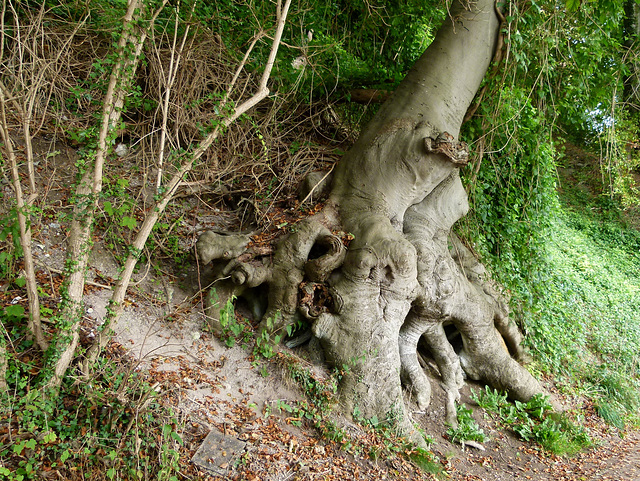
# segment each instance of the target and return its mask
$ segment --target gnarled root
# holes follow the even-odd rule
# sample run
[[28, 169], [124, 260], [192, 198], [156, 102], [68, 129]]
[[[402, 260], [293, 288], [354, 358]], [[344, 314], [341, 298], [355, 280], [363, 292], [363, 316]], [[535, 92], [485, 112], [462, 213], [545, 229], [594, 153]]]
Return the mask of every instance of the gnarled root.
[[[418, 280], [420, 284], [420, 294], [416, 299], [412, 311], [401, 329], [400, 340], [403, 380], [416, 397], [421, 410], [428, 404], [428, 380], [418, 364], [414, 351], [421, 335], [432, 354], [441, 373], [443, 386], [447, 395], [447, 423], [455, 425], [455, 402], [459, 396], [458, 391], [462, 384], [462, 370], [473, 379], [482, 380], [497, 388], [507, 391], [513, 398], [523, 400], [543, 391], [541, 385], [510, 356], [502, 336], [503, 334], [515, 354], [521, 353], [519, 330], [509, 322], [506, 306], [493, 288], [474, 272], [485, 273], [478, 261], [471, 267], [471, 261], [465, 258], [467, 271], [463, 271], [450, 255], [448, 239], [452, 224], [467, 211], [466, 195], [456, 173], [440, 185], [420, 203], [409, 208], [405, 216], [405, 236], [415, 245], [418, 255]], [[452, 323], [461, 332], [464, 348], [460, 355], [456, 355], [443, 329], [445, 323]], [[462, 252], [461, 244], [456, 252]]]
[[[401, 432], [419, 443], [403, 401], [402, 382], [409, 389], [421, 410], [427, 409], [431, 395], [430, 381], [418, 361], [418, 345], [429, 350], [439, 370], [447, 399], [446, 422], [457, 425], [455, 404], [463, 383], [463, 372], [471, 378], [482, 380], [520, 400], [526, 400], [543, 390], [540, 384], [511, 357], [522, 354], [520, 333], [509, 319], [506, 303], [486, 277], [483, 267], [459, 241], [449, 238], [451, 227], [468, 210], [466, 195], [456, 170], [421, 202], [408, 208], [402, 220], [403, 231], [383, 212], [375, 209], [361, 210], [369, 202], [343, 196], [341, 225], [335, 219], [335, 207], [330, 202], [324, 212], [301, 222], [295, 231], [280, 241], [271, 262], [260, 261], [244, 253], [237, 259], [226, 262], [221, 274], [229, 278], [221, 287], [252, 288], [261, 284], [269, 286], [268, 305], [260, 327], [273, 332], [284, 328], [302, 315], [311, 321], [315, 342], [321, 344], [326, 360], [342, 372], [340, 399], [345, 413], [394, 422]], [[460, 353], [456, 352], [445, 331], [446, 325], [453, 325], [461, 335], [463, 347]], [[331, 233], [340, 225], [356, 236], [346, 250], [340, 238]], [[330, 302], [321, 308], [312, 304], [316, 290], [330, 293]]]

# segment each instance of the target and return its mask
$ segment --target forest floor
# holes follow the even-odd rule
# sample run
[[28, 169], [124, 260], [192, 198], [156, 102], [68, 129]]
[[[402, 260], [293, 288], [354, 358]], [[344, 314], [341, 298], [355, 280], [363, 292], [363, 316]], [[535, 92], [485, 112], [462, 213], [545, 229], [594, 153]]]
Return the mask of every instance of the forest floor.
[[[188, 478], [219, 480], [336, 480], [435, 479], [435, 475], [421, 469], [419, 456], [407, 448], [398, 448], [393, 436], [372, 427], [363, 427], [335, 413], [305, 420], [304, 411], [292, 409], [306, 400], [304, 391], [288, 374], [287, 366], [292, 360], [310, 371], [319, 383], [330, 376], [328, 368], [311, 364], [305, 346], [291, 350], [284, 348], [268, 361], [254, 356], [252, 338], [230, 348], [206, 330], [200, 276], [193, 258], [179, 264], [166, 260], [140, 272], [136, 285], [130, 289], [125, 312], [115, 329], [117, 333], [107, 354], [146, 373], [151, 384], [157, 383], [160, 398], [173, 408], [181, 423], [181, 435], [185, 442], [181, 452], [180, 469]], [[532, 442], [525, 442], [482, 411], [471, 399], [471, 390], [482, 387], [471, 383], [462, 391], [462, 402], [473, 408], [476, 421], [489, 439], [482, 444], [484, 450], [452, 443], [446, 435], [444, 393], [437, 382], [435, 366], [430, 366], [434, 394], [429, 411], [421, 414], [409, 399], [412, 418], [433, 440], [430, 449], [442, 474], [453, 480], [639, 480], [640, 436], [637, 432], [621, 433], [603, 422], [589, 402], [559, 393], [554, 393], [567, 410], [580, 414], [596, 447], [570, 458], [551, 455]], [[109, 286], [119, 271], [108, 236], [96, 236], [86, 301], [87, 314], [82, 339], [91, 339], [105, 312], [110, 293]], [[45, 220], [35, 236], [37, 261], [54, 286], [64, 263], [65, 228], [57, 221]], [[176, 226], [185, 250], [191, 247], [198, 233], [211, 226], [234, 229], [224, 211], [211, 211], [207, 205], [199, 204]], [[59, 152], [49, 160], [48, 200], [52, 205], [67, 194], [71, 179], [65, 177], [74, 158], [43, 143], [39, 148]], [[547, 382], [547, 388], [553, 393], [555, 388]], [[187, 210], [188, 199], [180, 205]], [[325, 426], [322, 433], [316, 425]]]
[[[110, 349], [112, 354], [126, 358], [148, 372], [149, 382], [160, 382], [162, 398], [173, 407], [183, 423], [182, 437], [186, 442], [180, 459], [184, 473], [196, 479], [225, 480], [229, 479], [248, 480], [436, 479], [433, 475], [423, 471], [408, 457], [394, 451], [393, 440], [382, 437], [376, 430], [358, 425], [336, 414], [328, 415], [349, 437], [338, 441], [327, 439], [312, 423], [286, 408], [305, 399], [304, 392], [288, 375], [280, 354], [268, 361], [256, 359], [249, 347], [236, 346], [229, 348], [202, 329], [204, 322], [191, 294], [175, 286], [172, 302], [159, 306], [158, 297], [136, 294], [117, 328], [119, 333]], [[546, 452], [534, 443], [523, 442], [474, 405], [469, 396], [472, 385], [464, 388], [462, 401], [474, 409], [474, 417], [489, 439], [483, 443], [484, 451], [451, 443], [447, 436], [444, 421], [444, 394], [434, 378], [434, 398], [427, 414], [413, 412], [413, 418], [434, 440], [430, 448], [449, 480], [635, 480], [640, 478], [640, 434], [634, 431], [622, 436], [616, 429], [606, 425], [589, 404], [564, 397], [565, 406], [584, 415], [586, 428], [597, 446], [573, 457], [559, 457]], [[103, 313], [108, 292], [97, 290], [87, 297], [87, 309], [98, 319]], [[304, 362], [305, 347], [292, 351], [282, 348], [281, 354], [292, 356]], [[328, 376], [327, 370], [305, 363], [318, 379]]]

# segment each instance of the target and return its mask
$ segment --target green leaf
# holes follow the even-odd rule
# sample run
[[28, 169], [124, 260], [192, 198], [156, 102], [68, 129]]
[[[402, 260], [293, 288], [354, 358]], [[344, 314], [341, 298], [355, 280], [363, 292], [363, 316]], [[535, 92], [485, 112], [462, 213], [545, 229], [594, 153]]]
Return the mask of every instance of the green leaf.
[[171, 434], [171, 438], [173, 439], [181, 445], [183, 444], [183, 441], [179, 434], [174, 431]]
[[120, 222], [121, 227], [127, 227], [132, 230], [135, 228], [137, 223], [135, 218], [128, 216], [124, 216]]
[[69, 450], [65, 450], [62, 454], [60, 458], [61, 463], [63, 463], [70, 457], [70, 453]]
[[567, 11], [571, 12], [573, 11], [577, 11], [580, 6], [581, 2], [581, 0], [566, 0], [565, 6]]
[[21, 317], [23, 316], [25, 312], [24, 307], [20, 306], [22, 305], [10, 305], [5, 307], [5, 313], [7, 316], [16, 317]]
[[109, 216], [113, 215], [114, 211], [113, 207], [111, 202], [107, 201], [105, 201], [103, 205], [105, 211]]

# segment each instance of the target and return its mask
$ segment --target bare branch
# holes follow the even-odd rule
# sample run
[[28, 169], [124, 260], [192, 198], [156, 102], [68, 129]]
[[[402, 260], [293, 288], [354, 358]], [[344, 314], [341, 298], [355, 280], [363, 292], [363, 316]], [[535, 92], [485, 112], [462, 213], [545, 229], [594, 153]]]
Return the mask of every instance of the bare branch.
[[26, 285], [29, 304], [29, 314], [27, 325], [30, 333], [40, 348], [44, 351], [48, 346], [44, 336], [40, 319], [40, 308], [37, 290], [31, 240], [31, 231], [29, 219], [31, 204], [25, 203], [23, 193], [13, 141], [10, 136], [6, 114], [7, 91], [0, 81], [0, 136], [9, 161], [12, 180], [12, 185], [15, 194], [20, 235], [20, 242], [22, 247], [24, 260]]
[[[271, 63], [267, 67], [263, 75], [259, 89], [253, 96], [241, 104], [232, 115], [222, 120], [180, 167], [165, 187], [165, 192], [161, 199], [151, 208], [131, 246], [130, 253], [125, 262], [122, 273], [111, 298], [109, 314], [104, 324], [104, 329], [100, 334], [96, 343], [88, 352], [83, 367], [84, 375], [88, 375], [95, 360], [100, 352], [107, 344], [112, 334], [110, 326], [121, 315], [123, 308], [123, 303], [129, 283], [139, 256], [153, 228], [169, 203], [186, 174], [191, 170], [194, 164], [206, 151], [228, 126], [266, 97], [269, 91], [266, 86], [279, 46], [291, 0], [286, 0], [283, 10], [278, 17], [276, 30], [269, 58]], [[242, 68], [248, 58], [246, 54], [238, 71]]]

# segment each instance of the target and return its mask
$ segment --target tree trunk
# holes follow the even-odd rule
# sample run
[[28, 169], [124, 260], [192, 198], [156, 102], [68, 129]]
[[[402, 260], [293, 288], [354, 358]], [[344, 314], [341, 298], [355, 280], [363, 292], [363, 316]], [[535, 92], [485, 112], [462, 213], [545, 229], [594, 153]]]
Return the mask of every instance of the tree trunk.
[[640, 7], [634, 0], [627, 0], [625, 3], [625, 18], [623, 24], [624, 31], [626, 39], [625, 44], [626, 49], [625, 56], [625, 62], [629, 72], [624, 81], [624, 86], [623, 99], [627, 111], [636, 113], [640, 111], [640, 55], [638, 52], [638, 44], [640, 40]]
[[[280, 242], [270, 265], [260, 267], [258, 276], [245, 264], [234, 262], [223, 271], [236, 282], [252, 286], [266, 279], [269, 289], [269, 305], [262, 322], [262, 330], [279, 331], [294, 321], [299, 310], [313, 321], [313, 333], [320, 343], [328, 361], [343, 372], [340, 394], [344, 412], [396, 423], [407, 436], [413, 432], [403, 399], [402, 382], [410, 390], [422, 409], [428, 406], [431, 392], [428, 379], [418, 363], [416, 350], [420, 339], [427, 346], [439, 368], [448, 398], [448, 421], [455, 425], [455, 401], [465, 372], [472, 379], [480, 379], [508, 393], [515, 399], [527, 400], [543, 388], [511, 355], [521, 356], [520, 333], [509, 320], [506, 304], [484, 275], [484, 269], [450, 232], [452, 225], [468, 211], [467, 197], [458, 175], [458, 167], [466, 163], [469, 154], [464, 143], [457, 141], [460, 125], [490, 63], [497, 39], [499, 23], [491, 0], [468, 4], [454, 0], [450, 15], [432, 43], [388, 101], [383, 106], [336, 169], [329, 201], [323, 211], [295, 227], [296, 231]], [[300, 282], [328, 285], [332, 305], [319, 315], [313, 307], [298, 305]], [[445, 335], [444, 325], [454, 325], [462, 337], [463, 350], [457, 353]], [[337, 235], [340, 231], [354, 236], [346, 251]]]
[[[492, 0], [483, 0], [466, 6], [455, 0], [450, 16], [434, 41], [338, 166], [330, 200], [339, 213], [342, 229], [355, 235], [340, 273], [331, 282], [333, 296], [339, 300], [337, 312], [322, 314], [314, 326], [314, 332], [321, 340], [330, 360], [338, 366], [353, 364], [343, 381], [342, 395], [347, 407], [356, 406], [366, 416], [388, 417], [389, 413], [400, 413], [399, 420], [406, 424], [400, 377], [414, 394], [421, 408], [426, 408], [430, 395], [429, 381], [417, 362], [416, 349], [419, 338], [423, 336], [439, 368], [449, 395], [449, 422], [455, 422], [453, 404], [462, 380], [461, 366], [471, 378], [484, 380], [523, 401], [542, 390], [537, 381], [512, 358], [504, 347], [499, 331], [518, 349], [519, 337], [509, 325], [506, 309], [495, 292], [470, 282], [449, 252], [448, 239], [451, 227], [468, 210], [466, 195], [458, 176], [457, 167], [465, 158], [463, 145], [456, 140], [464, 115], [480, 84], [493, 55], [499, 24]], [[462, 335], [464, 349], [460, 356], [456, 355], [444, 332], [445, 323], [453, 323]]]

